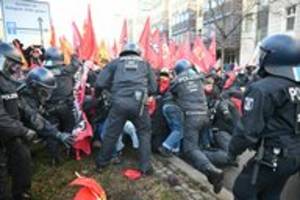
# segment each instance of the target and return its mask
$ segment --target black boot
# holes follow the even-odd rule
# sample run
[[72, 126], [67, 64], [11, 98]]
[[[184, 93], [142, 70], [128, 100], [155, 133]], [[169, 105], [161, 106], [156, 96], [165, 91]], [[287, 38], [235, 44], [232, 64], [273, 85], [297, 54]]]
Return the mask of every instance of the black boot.
[[221, 190], [223, 186], [223, 182], [224, 174], [223, 170], [219, 169], [212, 165], [213, 166], [209, 166], [205, 172], [205, 173], [207, 177], [209, 182], [213, 185], [213, 189], [215, 193], [219, 193]]

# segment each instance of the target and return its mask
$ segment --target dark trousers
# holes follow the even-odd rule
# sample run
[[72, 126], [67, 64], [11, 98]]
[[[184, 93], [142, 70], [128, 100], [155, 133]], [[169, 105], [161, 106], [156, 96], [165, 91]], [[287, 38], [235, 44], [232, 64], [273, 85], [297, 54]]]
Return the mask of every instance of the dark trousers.
[[14, 200], [22, 200], [24, 195], [30, 191], [31, 183], [31, 173], [32, 175], [31, 166], [31, 160], [30, 153], [27, 147], [18, 139], [14, 139], [14, 140], [7, 142], [5, 146], [0, 147], [0, 200], [6, 200], [10, 198], [6, 195], [9, 195], [8, 180], [8, 176], [11, 176], [11, 192]]
[[203, 115], [187, 115], [185, 116], [184, 127], [183, 148], [184, 157], [197, 169], [202, 172], [206, 174], [207, 170], [212, 164], [211, 162], [205, 154], [205, 153], [200, 150], [198, 140], [199, 142], [199, 136], [200, 132], [206, 125], [208, 121], [207, 116]]
[[[71, 133], [75, 125], [75, 120], [73, 108], [73, 104], [71, 102], [69, 103], [65, 103], [58, 105], [53, 105], [49, 107], [54, 109], [51, 110], [46, 117], [49, 122], [57, 127], [58, 130], [62, 132]], [[59, 146], [60, 148], [60, 143], [56, 138], [50, 137], [46, 139], [47, 143], [47, 148], [52, 158], [57, 159], [59, 159], [60, 155]]]
[[252, 185], [251, 182], [255, 162], [254, 159], [251, 159], [244, 168], [240, 174], [237, 178], [234, 185], [233, 192], [236, 200], [280, 200], [280, 195], [289, 177], [294, 174], [300, 169], [300, 164], [298, 159], [298, 163], [295, 158], [280, 158], [278, 163], [278, 167], [276, 171], [274, 171], [269, 167], [261, 165], [259, 171], [256, 185]]
[[140, 171], [146, 172], [151, 166], [150, 162], [151, 152], [151, 124], [150, 119], [147, 108], [145, 106], [142, 116], [139, 116], [139, 109], [135, 102], [126, 101], [126, 104], [122, 103], [113, 103], [108, 115], [107, 122], [104, 132], [103, 145], [96, 159], [96, 166], [101, 167], [106, 166], [109, 162], [115, 149], [116, 144], [121, 133], [122, 133], [125, 122], [129, 120], [135, 125], [140, 143], [139, 148]]

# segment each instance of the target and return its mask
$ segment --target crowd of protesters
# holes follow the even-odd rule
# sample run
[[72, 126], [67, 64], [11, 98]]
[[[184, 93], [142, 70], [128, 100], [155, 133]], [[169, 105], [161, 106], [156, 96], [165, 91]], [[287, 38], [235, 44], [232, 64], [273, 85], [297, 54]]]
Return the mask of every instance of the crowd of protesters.
[[[37, 141], [42, 141], [50, 155], [49, 160], [52, 166], [62, 163], [65, 151], [69, 155], [77, 154], [71, 148], [77, 138], [73, 131], [80, 126], [82, 116], [86, 117], [93, 130], [93, 136], [91, 142], [94, 148], [100, 147], [100, 152], [96, 160], [96, 168], [100, 172], [111, 163], [117, 164], [123, 160], [122, 151], [126, 144], [132, 144], [132, 147], [139, 150], [140, 160], [140, 170], [144, 176], [153, 174], [150, 160], [151, 151], [164, 157], [179, 156], [207, 176], [208, 180], [213, 186], [216, 193], [221, 192], [224, 175], [223, 168], [239, 165], [228, 152], [230, 143], [236, 124], [239, 124], [242, 116], [242, 100], [246, 87], [260, 78], [254, 73], [256, 66], [246, 66], [242, 68], [235, 68], [225, 71], [220, 68], [212, 68], [210, 72], [205, 74], [200, 71], [187, 59], [178, 60], [172, 68], [161, 66], [161, 70], [153, 71], [150, 65], [142, 59], [140, 49], [134, 44], [130, 43], [125, 46], [119, 57], [102, 68], [90, 63], [84, 87], [84, 98], [82, 104], [77, 104], [76, 86], [83, 79], [78, 79], [82, 74], [88, 61], [80, 60], [74, 53], [70, 64], [65, 65], [63, 56], [58, 48], [50, 48], [46, 50], [40, 46], [33, 45], [25, 49], [21, 41], [13, 40], [13, 46], [4, 43], [0, 44], [0, 54], [4, 59], [1, 75], [1, 87], [2, 107], [0, 123], [1, 132], [12, 132], [16, 134], [0, 134], [0, 147], [1, 152], [0, 161], [0, 200], [7, 198], [5, 178], [8, 174], [7, 165], [11, 170], [13, 199], [30, 199], [31, 170], [30, 165], [31, 160], [29, 150], [32, 145], [24, 145], [22, 140]], [[15, 101], [11, 107], [7, 106], [11, 100]], [[23, 164], [23, 173], [17, 170]], [[21, 65], [27, 64], [26, 69]], [[80, 117], [81, 111], [85, 114]], [[133, 100], [130, 95], [134, 96]]]

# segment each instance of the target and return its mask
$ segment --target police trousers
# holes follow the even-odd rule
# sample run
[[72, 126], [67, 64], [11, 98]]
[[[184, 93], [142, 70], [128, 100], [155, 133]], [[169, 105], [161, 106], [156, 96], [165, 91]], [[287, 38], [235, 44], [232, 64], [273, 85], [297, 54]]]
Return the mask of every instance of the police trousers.
[[208, 119], [206, 115], [185, 115], [184, 124], [183, 146], [183, 154], [184, 158], [188, 160], [194, 167], [205, 174], [212, 164], [210, 160], [208, 158], [203, 151], [200, 150], [199, 145], [199, 135], [201, 131], [206, 125], [208, 121]]
[[142, 172], [145, 172], [151, 168], [150, 160], [151, 154], [151, 123], [150, 118], [147, 107], [145, 107], [141, 116], [139, 116], [139, 108], [136, 103], [128, 101], [126, 104], [122, 103], [113, 103], [108, 115], [107, 122], [104, 132], [103, 144], [98, 155], [97, 154], [96, 163], [97, 167], [103, 167], [109, 164], [116, 145], [121, 134], [125, 123], [128, 119], [133, 123], [136, 128], [136, 131], [138, 135], [139, 143], [139, 150], [138, 148], [140, 165], [139, 167]]
[[[14, 139], [6, 143], [5, 147], [0, 144], [0, 200], [5, 200], [10, 199], [11, 193], [14, 200], [22, 200], [25, 194], [29, 194], [31, 186], [31, 173], [32, 175], [31, 166], [31, 158], [29, 150], [21, 141], [20, 139]], [[9, 182], [8, 184], [8, 179], [9, 175], [11, 178], [11, 188], [8, 188]]]
[[296, 173], [296, 172], [300, 170], [300, 166], [299, 159], [293, 158], [285, 158], [281, 157], [278, 161], [278, 166], [276, 171], [269, 167], [264, 165], [260, 165], [260, 167], [257, 180], [255, 185], [251, 185], [251, 181], [255, 164], [254, 158], [250, 159], [236, 180], [233, 188], [233, 192], [236, 200], [280, 200], [280, 196], [283, 189], [289, 177]]

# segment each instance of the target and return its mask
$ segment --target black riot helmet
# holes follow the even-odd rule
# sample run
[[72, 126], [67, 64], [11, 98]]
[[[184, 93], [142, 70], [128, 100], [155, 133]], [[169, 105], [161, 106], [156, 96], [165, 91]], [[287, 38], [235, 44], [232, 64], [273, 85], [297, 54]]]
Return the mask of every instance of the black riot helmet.
[[54, 88], [55, 90], [56, 86], [56, 81], [54, 76], [50, 71], [43, 67], [38, 67], [33, 69], [27, 74], [26, 81], [27, 86], [32, 89], [32, 90], [38, 98], [41, 103], [45, 103], [48, 99], [49, 100], [52, 94]]
[[63, 55], [59, 50], [58, 48], [51, 47], [47, 49], [45, 55], [45, 65], [46, 67], [50, 67], [62, 65], [64, 60]]
[[178, 60], [175, 64], [175, 68], [174, 66], [175, 72], [177, 75], [187, 70], [192, 68], [194, 66], [186, 59], [182, 59]]
[[131, 42], [127, 42], [129, 43], [125, 44], [120, 54], [120, 56], [132, 55], [136, 55], [140, 56], [141, 55], [141, 51], [139, 47], [136, 43]]
[[0, 42], [0, 55], [4, 57], [6, 59], [8, 59], [17, 63], [23, 64], [21, 53], [16, 49], [10, 45], [6, 43], [2, 42]]
[[298, 82], [300, 82], [300, 42], [294, 38], [290, 36], [281, 34], [277, 34], [268, 37], [262, 41], [260, 46], [259, 65], [259, 74], [265, 74], [265, 73], [277, 76], [282, 77]]
[[22, 71], [22, 67], [23, 63], [21, 54], [17, 49], [10, 45], [6, 43], [2, 42], [0, 42], [0, 67], [3, 73], [4, 74], [10, 79], [14, 81], [18, 81], [23, 79], [24, 77], [24, 75]]

